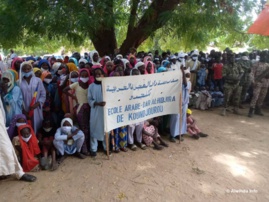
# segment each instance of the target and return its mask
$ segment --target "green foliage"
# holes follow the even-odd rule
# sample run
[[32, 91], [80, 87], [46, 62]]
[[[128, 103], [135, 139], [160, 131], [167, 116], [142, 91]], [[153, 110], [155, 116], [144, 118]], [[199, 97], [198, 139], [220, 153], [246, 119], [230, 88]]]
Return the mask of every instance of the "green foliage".
[[[34, 53], [41, 54], [51, 52], [55, 52], [63, 46], [67, 50], [74, 50], [83, 48], [94, 49], [89, 40], [97, 41], [101, 40], [100, 33], [105, 30], [110, 30], [115, 31], [118, 47], [124, 42], [127, 32], [133, 0], [66, 0], [62, 1], [50, 0], [0, 0], [0, 46], [5, 49], [11, 48], [15, 48], [23, 53], [33, 54]], [[220, 0], [216, 1], [208, 0], [180, 0], [175, 10], [163, 12], [156, 23], [145, 28], [150, 35], [150, 37], [140, 45], [139, 50], [152, 50], [156, 49], [165, 50], [169, 49], [173, 52], [182, 50], [187, 51], [195, 48], [204, 49], [211, 43], [223, 49], [228, 46], [233, 47], [240, 47], [249, 45], [254, 48], [266, 48], [269, 40], [268, 37], [253, 36], [245, 33], [247, 29], [253, 20], [252, 18], [253, 12], [259, 12], [261, 7], [259, 1], [253, 0]], [[158, 0], [139, 0], [134, 21], [136, 27], [141, 18], [149, 16], [155, 11], [150, 9], [150, 4], [158, 2], [163, 2]], [[155, 31], [154, 26], [156, 24], [165, 24]], [[164, 1], [166, 4], [170, 1]]]

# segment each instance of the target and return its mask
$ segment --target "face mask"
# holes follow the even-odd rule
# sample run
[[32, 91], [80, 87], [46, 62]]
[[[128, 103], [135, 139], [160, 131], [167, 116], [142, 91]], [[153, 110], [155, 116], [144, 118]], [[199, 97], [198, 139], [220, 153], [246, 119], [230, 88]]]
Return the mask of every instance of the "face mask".
[[80, 79], [83, 83], [87, 83], [89, 81], [89, 77], [85, 78], [80, 78]]
[[60, 76], [61, 74], [62, 76], [63, 72], [62, 70], [58, 70], [57, 72]]
[[70, 79], [72, 83], [78, 82], [78, 78], [72, 78]]
[[63, 126], [62, 129], [63, 132], [67, 134], [70, 134], [71, 132], [72, 127], [70, 126]]
[[24, 73], [24, 77], [28, 78], [29, 77], [32, 75], [32, 71], [31, 71], [27, 73]]
[[46, 132], [50, 132], [52, 129], [52, 127], [48, 128], [44, 128], [43, 126], [44, 131]]
[[67, 75], [60, 75], [60, 79], [63, 80], [65, 80], [66, 76]]
[[96, 77], [96, 81], [102, 81], [102, 77]]
[[48, 71], [48, 69], [41, 68], [41, 72]]
[[18, 127], [24, 125], [26, 125], [26, 123], [16, 123], [17, 128]]
[[22, 140], [26, 142], [26, 143], [31, 139], [32, 135], [30, 134], [28, 138], [24, 138], [22, 135]]
[[197, 60], [198, 58], [198, 56], [196, 56], [192, 57], [193, 60]]
[[51, 83], [52, 79], [48, 79], [46, 78], [45, 77], [44, 82], [48, 84]]

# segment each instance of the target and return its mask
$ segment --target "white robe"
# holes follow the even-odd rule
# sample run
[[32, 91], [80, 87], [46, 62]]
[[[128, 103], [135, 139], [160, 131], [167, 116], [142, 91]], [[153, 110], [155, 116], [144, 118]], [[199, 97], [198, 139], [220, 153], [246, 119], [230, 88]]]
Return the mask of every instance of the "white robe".
[[4, 176], [14, 174], [16, 174], [17, 179], [20, 179], [24, 173], [22, 168], [19, 163], [15, 152], [6, 130], [5, 124], [4, 119], [5, 121], [5, 115], [3, 112], [3, 105], [1, 99], [0, 100], [0, 148], [0, 176]]

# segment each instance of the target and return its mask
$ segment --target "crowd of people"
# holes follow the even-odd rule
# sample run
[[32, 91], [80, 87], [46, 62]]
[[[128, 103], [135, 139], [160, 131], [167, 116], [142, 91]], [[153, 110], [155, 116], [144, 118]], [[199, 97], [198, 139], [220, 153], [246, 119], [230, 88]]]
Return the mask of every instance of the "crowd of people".
[[[56, 170], [68, 155], [74, 155], [83, 160], [88, 156], [96, 157], [98, 146], [102, 145], [105, 154], [113, 152], [127, 152], [128, 148], [134, 151], [139, 147], [143, 150], [151, 146], [158, 151], [169, 146], [161, 136], [168, 133], [170, 142], [175, 143], [177, 138], [182, 142], [187, 134], [196, 139], [209, 136], [200, 130], [190, 108], [191, 107], [204, 110], [214, 107], [224, 106], [222, 115], [226, 115], [228, 106], [233, 106], [233, 112], [239, 115], [239, 108], [249, 99], [250, 103], [249, 118], [254, 114], [263, 115], [261, 108], [267, 93], [269, 82], [269, 55], [267, 51], [235, 54], [228, 48], [222, 53], [213, 50], [208, 54], [194, 50], [189, 53], [178, 53], [172, 54], [168, 51], [161, 54], [157, 51], [153, 53], [137, 52], [135, 48], [131, 48], [129, 54], [125, 55], [117, 54], [100, 57], [97, 51], [86, 52], [83, 57], [77, 52], [73, 53], [71, 57], [66, 56], [62, 59], [57, 59], [53, 56], [46, 59], [31, 56], [24, 59], [20, 58], [13, 52], [7, 60], [0, 62], [1, 72], [1, 137], [6, 153], [2, 158], [1, 162], [5, 162], [1, 171], [0, 176], [15, 173], [18, 178], [27, 181], [35, 181], [36, 177], [23, 173], [26, 172], [44, 170]], [[110, 132], [109, 146], [104, 139], [104, 115], [103, 108], [106, 104], [102, 94], [102, 77], [136, 76], [159, 73], [168, 71], [182, 71], [182, 113], [175, 114], [159, 117], [118, 128]]]

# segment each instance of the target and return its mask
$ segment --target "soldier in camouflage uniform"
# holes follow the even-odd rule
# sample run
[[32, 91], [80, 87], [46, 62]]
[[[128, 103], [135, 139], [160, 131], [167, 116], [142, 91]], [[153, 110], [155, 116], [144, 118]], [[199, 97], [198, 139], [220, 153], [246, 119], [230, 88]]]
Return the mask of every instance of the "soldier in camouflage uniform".
[[248, 57], [248, 53], [243, 53], [241, 58], [238, 62], [243, 70], [244, 72], [244, 73], [239, 84], [239, 86], [241, 89], [240, 104], [240, 108], [243, 108], [241, 104], [242, 103], [246, 100], [245, 99], [246, 95], [251, 83], [250, 75], [252, 66], [252, 62], [250, 61]]
[[226, 114], [227, 109], [231, 96], [235, 96], [233, 98], [234, 112], [235, 114], [239, 114], [239, 109], [238, 111], [240, 99], [240, 92], [239, 83], [242, 77], [244, 72], [239, 63], [235, 63], [235, 55], [231, 52], [230, 51], [227, 55], [227, 63], [228, 64], [224, 65], [223, 72], [223, 77], [225, 78], [224, 91], [224, 108], [221, 115], [225, 116]]
[[261, 111], [261, 107], [266, 96], [268, 91], [269, 83], [269, 65], [267, 62], [266, 64], [268, 55], [266, 51], [264, 51], [260, 53], [260, 61], [258, 62], [253, 64], [253, 67], [251, 73], [251, 78], [253, 85], [253, 96], [250, 105], [249, 113], [248, 115], [249, 117], [253, 117], [254, 110], [255, 110], [255, 114], [263, 116], [263, 114]]

